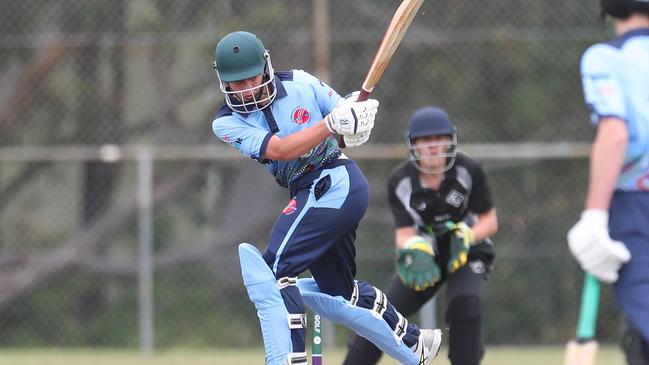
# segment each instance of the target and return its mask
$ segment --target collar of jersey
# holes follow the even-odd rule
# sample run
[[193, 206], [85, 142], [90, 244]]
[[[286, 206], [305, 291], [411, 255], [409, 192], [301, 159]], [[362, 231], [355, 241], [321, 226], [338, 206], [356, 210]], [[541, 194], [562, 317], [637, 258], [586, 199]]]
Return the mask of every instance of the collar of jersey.
[[425, 190], [421, 185], [419, 177], [419, 171], [414, 165], [416, 162], [409, 161], [408, 168], [409, 175], [411, 180], [411, 185], [413, 193], [416, 192]]
[[641, 28], [637, 28], [629, 31], [621, 35], [621, 37], [630, 37], [640, 35], [646, 36], [649, 35], [649, 27], [645, 27]]
[[[276, 76], [274, 77], [275, 83], [275, 87], [277, 88], [277, 92], [276, 99], [282, 98], [286, 96], [287, 94], [286, 90], [280, 78]], [[255, 112], [247, 113], [240, 113], [236, 111], [232, 111], [236, 112], [244, 118], [246, 118], [250, 115], [254, 113]], [[272, 106], [268, 106], [269, 109]], [[260, 110], [255, 110], [258, 111]]]
[[636, 36], [649, 36], [649, 28], [646, 28], [637, 28], [629, 31], [615, 38], [604, 43], [619, 49], [623, 47], [626, 42], [630, 39]]

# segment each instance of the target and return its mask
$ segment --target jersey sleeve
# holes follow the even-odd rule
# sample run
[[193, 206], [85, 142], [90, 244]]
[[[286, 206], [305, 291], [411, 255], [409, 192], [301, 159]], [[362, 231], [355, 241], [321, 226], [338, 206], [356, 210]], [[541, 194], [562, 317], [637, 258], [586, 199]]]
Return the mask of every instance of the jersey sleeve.
[[398, 196], [396, 191], [398, 187], [397, 186], [397, 180], [391, 177], [388, 181], [387, 190], [388, 188], [388, 199], [395, 223], [395, 227], [398, 228], [410, 226], [413, 226], [415, 223], [405, 207], [403, 202]]
[[487, 178], [485, 172], [477, 161], [474, 161], [470, 166], [470, 172], [472, 176], [473, 186], [470, 195], [468, 206], [470, 211], [479, 214], [487, 212], [494, 207], [494, 205], [490, 189], [487, 182]]
[[313, 91], [316, 101], [323, 116], [329, 114], [334, 107], [335, 107], [341, 98], [341, 96], [331, 87], [328, 84], [314, 76], [302, 70], [296, 70], [295, 72], [296, 78], [310, 86]]
[[213, 132], [218, 138], [234, 147], [242, 154], [261, 162], [265, 153], [269, 141], [273, 134], [270, 132], [257, 127], [247, 125], [237, 120], [232, 116], [224, 116], [214, 120], [212, 124]]
[[616, 67], [620, 67], [616, 59], [616, 53], [613, 47], [602, 44], [597, 44], [588, 49], [581, 58], [581, 73], [583, 90], [586, 103], [591, 113], [591, 121], [596, 125], [602, 117], [615, 117], [626, 120], [626, 112], [624, 90], [621, 85]]

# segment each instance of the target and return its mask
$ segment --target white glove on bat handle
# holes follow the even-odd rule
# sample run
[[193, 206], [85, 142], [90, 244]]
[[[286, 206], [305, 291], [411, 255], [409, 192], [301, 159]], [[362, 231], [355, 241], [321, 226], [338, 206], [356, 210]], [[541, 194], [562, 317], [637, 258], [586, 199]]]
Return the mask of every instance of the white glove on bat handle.
[[350, 148], [357, 147], [365, 143], [369, 140], [370, 134], [372, 132], [363, 132], [365, 133], [361, 133], [350, 135], [346, 135], [342, 136], [344, 142], [346, 147]]
[[325, 117], [326, 124], [330, 132], [341, 135], [349, 135], [370, 132], [374, 125], [374, 120], [378, 110], [379, 102], [374, 99], [369, 99], [361, 102], [350, 101], [346, 101], [338, 105], [332, 110], [330, 114]]

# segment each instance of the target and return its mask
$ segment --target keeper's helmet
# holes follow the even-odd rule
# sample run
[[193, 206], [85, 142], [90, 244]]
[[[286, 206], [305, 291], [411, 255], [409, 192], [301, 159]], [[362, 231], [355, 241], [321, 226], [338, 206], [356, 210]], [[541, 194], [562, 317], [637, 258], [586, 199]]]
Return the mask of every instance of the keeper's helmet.
[[[442, 109], [438, 107], [427, 106], [416, 110], [411, 117], [409, 123], [409, 129], [406, 138], [407, 147], [409, 152], [409, 158], [417, 169], [422, 172], [435, 174], [444, 172], [450, 169], [454, 164], [457, 151], [457, 132], [447, 113]], [[438, 167], [430, 167], [422, 166], [421, 160], [439, 158], [441, 157], [445, 158], [445, 164]], [[434, 136], [446, 136], [451, 137], [445, 141], [436, 141], [424, 142], [415, 140], [419, 138]], [[423, 154], [419, 151], [425, 151]]]
[[620, 19], [625, 19], [635, 12], [641, 12], [647, 14], [649, 17], [649, 0], [600, 0], [601, 14], [603, 18], [607, 15]]
[[[237, 31], [227, 35], [218, 42], [215, 52], [215, 61], [213, 65], [219, 79], [221, 91], [224, 93], [226, 102], [230, 108], [236, 111], [246, 113], [251, 112], [265, 108], [275, 99], [276, 93], [274, 74], [269, 52], [264, 47], [260, 39], [254, 34], [243, 31]], [[263, 80], [260, 86], [244, 90], [233, 91], [228, 85], [229, 82], [245, 80], [263, 74]], [[247, 94], [253, 94], [252, 99], [248, 100], [243, 97]]]

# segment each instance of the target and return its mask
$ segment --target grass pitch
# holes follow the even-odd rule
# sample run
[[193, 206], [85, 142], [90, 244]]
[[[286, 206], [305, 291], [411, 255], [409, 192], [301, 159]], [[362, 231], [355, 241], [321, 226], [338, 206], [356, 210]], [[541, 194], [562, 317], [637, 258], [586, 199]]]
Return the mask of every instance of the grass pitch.
[[[0, 350], [0, 365], [158, 365], [220, 365], [263, 364], [264, 360], [263, 350], [259, 347], [254, 349], [177, 350], [159, 351], [152, 355], [144, 355], [135, 351], [101, 350], [56, 350], [50, 349], [16, 350], [6, 349]], [[563, 346], [549, 346], [547, 347], [488, 347], [482, 365], [537, 365], [562, 364], [564, 350]], [[597, 365], [613, 365], [625, 363], [623, 355], [617, 346], [602, 346], [598, 354]], [[345, 348], [328, 349], [324, 348], [323, 365], [341, 364], [345, 353]], [[447, 350], [443, 347], [438, 358], [433, 361], [432, 365], [448, 365]], [[392, 359], [384, 357], [379, 365], [397, 365], [398, 363]]]

